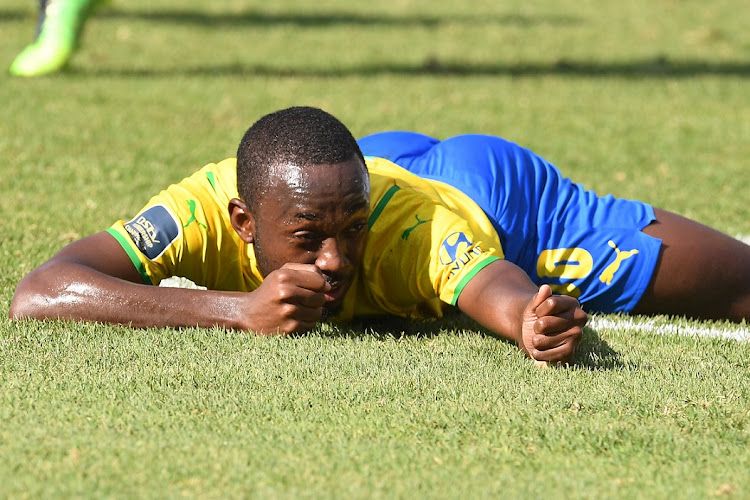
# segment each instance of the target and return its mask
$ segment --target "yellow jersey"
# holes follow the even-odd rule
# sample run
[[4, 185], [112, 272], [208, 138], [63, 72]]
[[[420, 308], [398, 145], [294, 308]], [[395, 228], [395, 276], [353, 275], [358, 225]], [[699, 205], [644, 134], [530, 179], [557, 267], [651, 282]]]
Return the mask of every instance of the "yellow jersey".
[[[441, 317], [446, 309], [455, 305], [463, 288], [476, 273], [490, 263], [504, 257], [499, 237], [481, 208], [461, 191], [438, 181], [423, 179], [382, 158], [366, 157], [371, 184], [369, 230], [360, 267], [335, 319], [348, 320], [358, 316], [393, 315], [404, 317]], [[146, 284], [159, 284], [163, 279], [175, 276], [183, 277], [211, 290], [253, 291], [262, 283], [263, 278], [257, 267], [253, 245], [243, 242], [231, 226], [228, 208], [230, 199], [238, 197], [236, 182], [236, 159], [230, 158], [204, 167], [192, 175], [154, 196], [132, 220], [115, 222], [108, 230], [118, 241], [131, 259]]]

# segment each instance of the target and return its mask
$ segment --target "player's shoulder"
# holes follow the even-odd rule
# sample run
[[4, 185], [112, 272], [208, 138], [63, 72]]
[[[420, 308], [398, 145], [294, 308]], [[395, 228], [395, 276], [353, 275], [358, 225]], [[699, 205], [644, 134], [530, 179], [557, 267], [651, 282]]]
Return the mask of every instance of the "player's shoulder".
[[367, 156], [366, 159], [371, 181], [371, 201], [376, 201], [383, 197], [388, 198], [398, 191], [401, 196], [407, 195], [422, 199], [424, 203], [445, 204], [444, 195], [449, 192], [458, 191], [458, 189], [446, 184], [427, 177], [422, 177], [384, 158]]
[[439, 196], [429, 182], [386, 159], [367, 156], [366, 160], [370, 176], [370, 190], [371, 212], [369, 224], [371, 230], [388, 231], [393, 224], [400, 225], [402, 220], [411, 220], [416, 213], [427, 214], [434, 211], [435, 206], [440, 204]]
[[377, 199], [400, 189], [415, 190], [419, 192], [429, 191], [429, 183], [406, 169], [386, 159], [378, 157], [367, 156], [365, 157], [368, 170], [370, 175], [371, 191], [371, 199]]
[[192, 197], [199, 197], [203, 202], [205, 198], [216, 198], [222, 202], [226, 199], [230, 199], [237, 196], [236, 177], [236, 158], [228, 158], [219, 162], [207, 164], [179, 182], [172, 185], [167, 190], [175, 194], [179, 193], [181, 197], [187, 196]]
[[406, 178], [415, 174], [412, 174], [402, 167], [384, 158], [373, 156], [365, 156], [366, 165], [371, 176], [395, 179]]
[[200, 169], [190, 177], [201, 182], [207, 182], [213, 190], [223, 189], [227, 191], [236, 191], [236, 158], [227, 158], [216, 163], [209, 163]]

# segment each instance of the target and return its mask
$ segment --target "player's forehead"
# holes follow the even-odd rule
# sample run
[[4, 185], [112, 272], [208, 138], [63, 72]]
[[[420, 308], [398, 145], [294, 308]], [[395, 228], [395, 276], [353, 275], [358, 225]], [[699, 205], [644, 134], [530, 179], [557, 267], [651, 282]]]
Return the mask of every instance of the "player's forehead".
[[266, 198], [273, 200], [273, 209], [282, 218], [318, 220], [328, 217], [335, 213], [347, 215], [357, 211], [369, 210], [369, 180], [366, 169], [353, 162], [343, 162], [339, 164], [303, 166], [291, 164], [282, 164], [269, 169], [269, 189]]
[[328, 181], [332, 179], [337, 179], [341, 180], [345, 179], [360, 180], [364, 177], [367, 177], [367, 168], [355, 155], [351, 159], [336, 163], [312, 164], [300, 164], [293, 162], [282, 161], [268, 165], [266, 169], [269, 180], [276, 182], [283, 182], [291, 186], [295, 186], [306, 181]]

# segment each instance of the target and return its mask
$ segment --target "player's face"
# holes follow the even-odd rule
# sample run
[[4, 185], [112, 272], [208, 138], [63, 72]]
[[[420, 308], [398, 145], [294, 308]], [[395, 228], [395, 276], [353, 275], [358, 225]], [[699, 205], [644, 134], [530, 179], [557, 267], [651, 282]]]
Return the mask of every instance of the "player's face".
[[334, 165], [320, 165], [310, 168], [287, 165], [275, 168], [269, 175], [271, 189], [266, 192], [253, 215], [255, 220], [255, 252], [260, 272], [265, 276], [287, 263], [315, 264], [333, 287], [326, 295], [328, 311], [334, 311], [339, 308], [361, 260], [368, 228], [369, 206], [369, 178], [365, 167], [357, 157], [351, 160]]

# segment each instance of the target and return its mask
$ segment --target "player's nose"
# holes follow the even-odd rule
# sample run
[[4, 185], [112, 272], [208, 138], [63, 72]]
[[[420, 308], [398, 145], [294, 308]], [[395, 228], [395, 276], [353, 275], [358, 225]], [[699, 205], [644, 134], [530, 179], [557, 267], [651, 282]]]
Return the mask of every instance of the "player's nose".
[[322, 243], [315, 263], [321, 271], [332, 273], [338, 272], [346, 268], [349, 264], [349, 260], [345, 253], [341, 244], [336, 238], [331, 237], [324, 240]]

